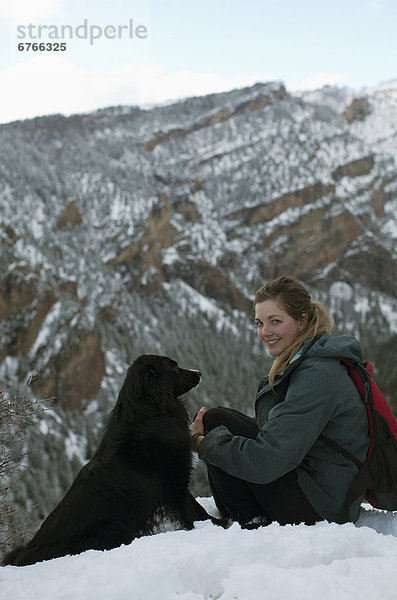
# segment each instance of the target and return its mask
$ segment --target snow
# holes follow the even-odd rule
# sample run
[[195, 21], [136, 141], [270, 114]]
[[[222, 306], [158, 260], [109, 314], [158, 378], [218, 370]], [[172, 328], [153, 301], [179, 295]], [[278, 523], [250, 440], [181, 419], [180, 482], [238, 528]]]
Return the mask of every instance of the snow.
[[85, 464], [86, 458], [85, 454], [81, 451], [84, 441], [77, 436], [73, 431], [69, 431], [68, 436], [64, 439], [65, 449], [65, 454], [70, 462], [76, 456], [79, 460], [81, 464]]
[[[193, 531], [168, 531], [135, 540], [129, 545], [109, 551], [89, 551], [77, 556], [69, 556], [26, 567], [4, 567], [0, 569], [0, 599], [27, 600], [194, 600], [208, 599], [229, 600], [285, 600], [290, 597], [296, 600], [368, 600], [375, 597], [384, 600], [395, 600], [397, 581], [396, 561], [397, 557], [397, 514], [376, 511], [365, 504], [357, 524], [340, 525], [324, 522], [309, 527], [304, 525], [282, 527], [277, 524], [255, 530], [242, 530], [236, 522], [227, 531], [208, 522], [197, 523]], [[216, 513], [212, 499], [199, 499], [209, 512]]]
[[348, 301], [351, 301], [353, 297], [353, 290], [351, 286], [345, 282], [336, 281], [330, 285], [330, 293], [331, 297], [332, 297]]

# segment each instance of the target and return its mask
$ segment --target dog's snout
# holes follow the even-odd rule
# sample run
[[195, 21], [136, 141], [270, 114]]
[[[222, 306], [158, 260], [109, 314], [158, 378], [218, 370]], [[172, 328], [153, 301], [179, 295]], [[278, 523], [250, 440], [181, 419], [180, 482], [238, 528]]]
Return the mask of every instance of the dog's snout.
[[198, 370], [193, 370], [193, 373], [196, 375], [197, 379], [197, 386], [200, 382], [202, 377], [202, 373]]
[[202, 374], [199, 370], [193, 369], [187, 369], [186, 372], [188, 372], [192, 374], [197, 375], [200, 379], [202, 375]]

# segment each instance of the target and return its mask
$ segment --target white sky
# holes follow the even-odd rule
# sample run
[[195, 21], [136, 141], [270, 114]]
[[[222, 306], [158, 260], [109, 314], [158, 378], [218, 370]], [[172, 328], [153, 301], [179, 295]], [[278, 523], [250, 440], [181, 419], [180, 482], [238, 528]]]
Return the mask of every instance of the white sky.
[[[150, 104], [183, 97], [221, 91], [252, 84], [258, 81], [282, 80], [289, 90], [316, 88], [328, 83], [348, 86], [357, 90], [397, 77], [397, 0], [66, 0], [0, 0], [0, 123], [52, 113], [70, 114], [118, 104]], [[25, 50], [29, 43], [66, 42], [65, 52]], [[75, 36], [90, 33], [91, 26], [96, 35], [101, 31], [101, 38], [92, 41]], [[18, 42], [25, 45], [23, 51], [18, 50]], [[131, 21], [133, 37], [129, 37]], [[61, 26], [66, 29], [62, 38]]]

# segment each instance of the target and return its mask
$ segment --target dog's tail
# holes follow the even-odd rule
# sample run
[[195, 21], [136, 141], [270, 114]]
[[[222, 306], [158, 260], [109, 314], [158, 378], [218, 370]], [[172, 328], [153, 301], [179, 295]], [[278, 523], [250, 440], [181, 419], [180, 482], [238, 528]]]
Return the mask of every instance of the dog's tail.
[[59, 556], [51, 552], [51, 545], [47, 546], [38, 545], [33, 538], [28, 544], [18, 546], [6, 554], [1, 561], [1, 566], [25, 566], [33, 564]]
[[22, 545], [20, 545], [9, 552], [3, 557], [1, 562], [1, 566], [6, 566], [11, 565], [16, 566], [20, 566], [19, 559], [24, 550], [25, 550], [26, 546]]
[[30, 565], [59, 556], [59, 554], [55, 554], [51, 552], [51, 546], [47, 547], [38, 547], [30, 544], [18, 546], [14, 549], [5, 555], [1, 563], [2, 566], [25, 566]]

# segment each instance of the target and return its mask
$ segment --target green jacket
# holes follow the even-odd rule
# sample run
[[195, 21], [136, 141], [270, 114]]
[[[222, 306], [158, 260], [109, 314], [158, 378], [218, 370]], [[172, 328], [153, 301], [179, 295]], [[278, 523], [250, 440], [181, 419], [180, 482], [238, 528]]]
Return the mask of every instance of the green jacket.
[[[368, 423], [365, 408], [357, 390], [346, 369], [336, 358], [339, 357], [362, 360], [361, 348], [356, 339], [349, 336], [330, 337], [324, 334], [315, 341], [307, 340], [292, 360], [282, 375], [277, 377], [272, 390], [266, 375], [260, 382], [255, 405], [256, 420], [260, 430], [255, 440], [233, 435], [225, 426], [218, 427], [207, 434], [199, 446], [198, 453], [200, 458], [237, 477], [253, 483], [262, 484], [269, 483], [295, 468], [298, 483], [306, 496], [319, 515], [329, 521], [344, 522], [343, 511], [345, 496], [350, 483], [357, 471], [357, 467], [321, 440], [318, 436], [323, 433], [353, 454], [361, 461], [365, 460], [369, 442]], [[359, 515], [360, 499], [350, 509], [349, 521], [356, 521]], [[303, 360], [297, 361], [303, 352], [305, 356]]]

